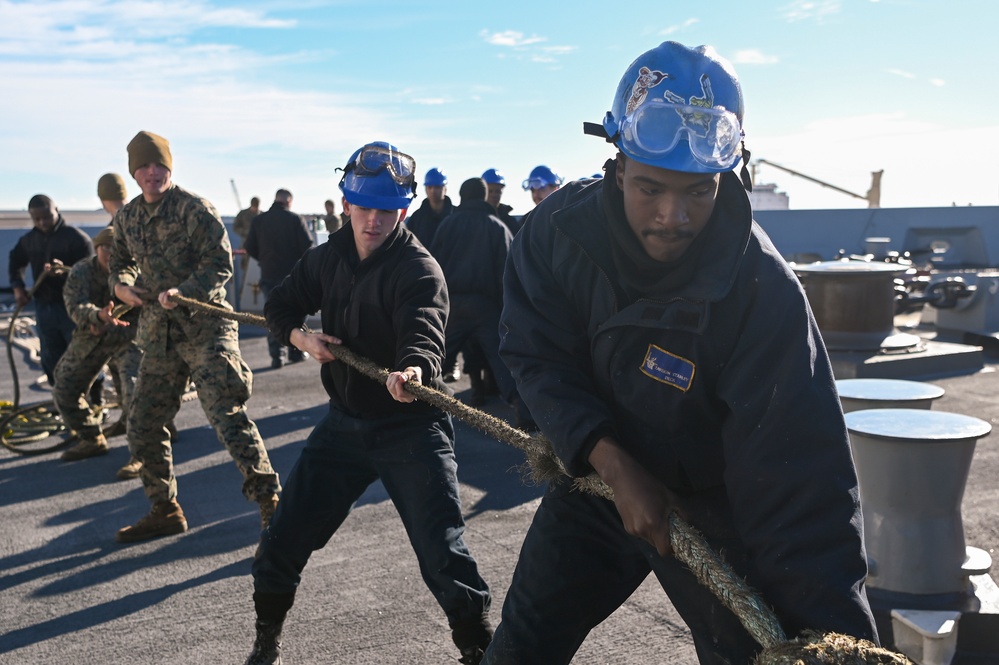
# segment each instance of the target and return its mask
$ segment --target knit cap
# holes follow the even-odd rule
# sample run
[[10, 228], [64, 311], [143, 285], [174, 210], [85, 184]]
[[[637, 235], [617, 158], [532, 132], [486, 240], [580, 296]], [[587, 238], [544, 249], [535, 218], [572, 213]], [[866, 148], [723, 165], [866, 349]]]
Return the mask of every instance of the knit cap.
[[101, 201], [121, 201], [127, 198], [125, 183], [124, 179], [119, 175], [115, 173], [106, 173], [100, 177], [97, 186], [97, 195]]
[[104, 245], [111, 245], [114, 239], [114, 231], [113, 227], [109, 226], [101, 230], [93, 239], [92, 243], [95, 248]]
[[134, 175], [135, 171], [141, 167], [154, 162], [162, 165], [172, 172], [172, 158], [167, 139], [147, 131], [140, 131], [130, 142], [127, 147], [130, 174]]

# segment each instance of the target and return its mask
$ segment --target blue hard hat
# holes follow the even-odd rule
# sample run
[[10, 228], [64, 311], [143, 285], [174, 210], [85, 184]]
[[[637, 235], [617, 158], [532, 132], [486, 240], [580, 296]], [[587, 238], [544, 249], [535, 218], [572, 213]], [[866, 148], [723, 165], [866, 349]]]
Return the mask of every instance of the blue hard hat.
[[338, 186], [349, 204], [367, 208], [386, 210], [396, 210], [408, 208], [416, 193], [415, 170], [415, 160], [389, 143], [378, 141], [367, 144], [353, 153], [344, 169], [344, 174]]
[[496, 168], [490, 168], [483, 173], [481, 177], [488, 184], [496, 184], [505, 185], [505, 178]]
[[629, 66], [618, 86], [611, 109], [602, 121], [603, 132], [627, 157], [651, 166], [685, 172], [716, 173], [735, 169], [742, 154], [743, 97], [737, 76], [730, 63], [709, 46], [688, 47], [675, 42], [665, 42], [641, 55]]
[[435, 167], [428, 170], [425, 175], [423, 185], [426, 186], [445, 186], [448, 182], [446, 174], [440, 169]]
[[545, 165], [539, 165], [532, 170], [528, 178], [522, 182], [522, 186], [525, 191], [542, 188], [548, 186], [560, 186], [563, 182], [564, 178]]

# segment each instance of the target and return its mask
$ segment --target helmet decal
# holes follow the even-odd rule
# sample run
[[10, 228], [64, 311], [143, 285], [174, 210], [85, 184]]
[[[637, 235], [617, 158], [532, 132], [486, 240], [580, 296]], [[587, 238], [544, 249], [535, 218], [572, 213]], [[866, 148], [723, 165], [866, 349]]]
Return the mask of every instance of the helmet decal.
[[611, 106], [598, 127], [591, 123], [584, 123], [584, 132], [604, 137], [629, 158], [659, 168], [696, 173], [719, 173], [734, 168], [742, 155], [742, 138], [743, 98], [738, 78], [730, 64], [709, 46], [688, 47], [668, 40], [634, 59], [619, 81]]
[[632, 93], [627, 105], [626, 113], [631, 113], [645, 101], [649, 89], [656, 86], [664, 80], [673, 78], [670, 74], [663, 72], [651, 70], [643, 66], [640, 70], [632, 88]]
[[[714, 96], [708, 74], [702, 74], [699, 81], [703, 97], [691, 95], [688, 101], [669, 90], [664, 91], [664, 98], [669, 102], [682, 106], [697, 107], [710, 109], [714, 107]], [[702, 137], [707, 136], [712, 119], [710, 115], [696, 112], [677, 107], [676, 112], [682, 119], [684, 125]]]

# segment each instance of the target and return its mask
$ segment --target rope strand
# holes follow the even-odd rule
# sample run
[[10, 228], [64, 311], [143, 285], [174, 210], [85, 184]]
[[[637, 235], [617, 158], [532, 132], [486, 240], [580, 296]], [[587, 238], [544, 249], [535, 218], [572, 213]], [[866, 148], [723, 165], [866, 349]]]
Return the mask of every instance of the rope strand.
[[[789, 642], [774, 611], [709, 545], [701, 533], [673, 512], [670, 516], [670, 537], [674, 555], [691, 570], [697, 580], [717, 597], [721, 603], [733, 612], [748, 632], [764, 648], [755, 665], [913, 665], [906, 657], [876, 646], [871, 642], [833, 633], [825, 634], [811, 632]], [[543, 435], [531, 436], [502, 420], [471, 407], [448, 395], [419, 383], [407, 382], [404, 387], [421, 400], [441, 409], [499, 441], [512, 445], [525, 453], [532, 478], [541, 483], [569, 476], [564, 466], [554, 453], [550, 443]], [[266, 319], [258, 315], [236, 312], [175, 294], [171, 300], [197, 311], [251, 325], [267, 327]], [[372, 379], [384, 383], [390, 372], [341, 345], [327, 345], [337, 358]], [[573, 480], [576, 489], [611, 500], [614, 492], [595, 473]]]

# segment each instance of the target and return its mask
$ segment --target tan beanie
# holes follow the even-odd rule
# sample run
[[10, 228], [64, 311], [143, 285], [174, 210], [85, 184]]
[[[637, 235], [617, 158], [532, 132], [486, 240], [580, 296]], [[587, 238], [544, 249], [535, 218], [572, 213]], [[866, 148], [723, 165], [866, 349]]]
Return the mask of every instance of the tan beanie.
[[153, 162], [161, 164], [172, 172], [172, 158], [169, 147], [169, 143], [165, 138], [146, 131], [140, 131], [130, 142], [127, 147], [130, 174], [134, 176], [135, 171], [139, 168]]
[[115, 236], [113, 227], [109, 226], [101, 230], [93, 239], [92, 243], [95, 248], [104, 245], [111, 245]]
[[121, 176], [115, 173], [106, 173], [100, 177], [97, 186], [97, 195], [101, 201], [121, 201], [126, 200], [127, 196], [125, 182]]

